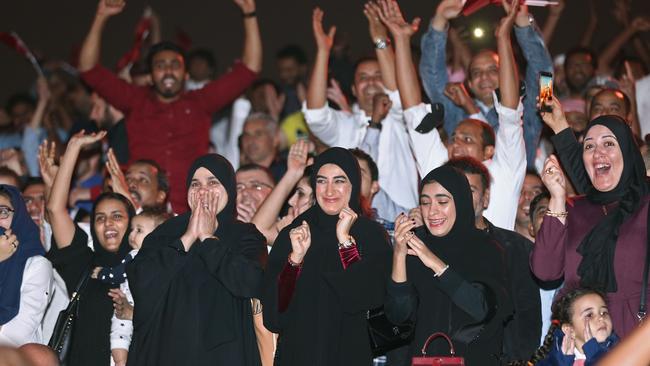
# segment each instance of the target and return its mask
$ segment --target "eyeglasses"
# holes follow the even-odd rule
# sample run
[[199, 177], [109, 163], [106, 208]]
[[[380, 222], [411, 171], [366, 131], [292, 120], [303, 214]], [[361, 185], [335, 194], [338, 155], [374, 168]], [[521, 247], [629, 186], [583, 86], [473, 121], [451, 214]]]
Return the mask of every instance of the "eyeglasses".
[[0, 219], [6, 219], [10, 217], [8, 216], [11, 216], [15, 210], [6, 206], [0, 206]]
[[252, 182], [244, 183], [239, 183], [235, 186], [238, 192], [248, 188], [249, 189], [257, 191], [261, 191], [266, 188], [270, 189], [274, 188], [270, 185], [262, 182], [256, 181], [250, 181]]

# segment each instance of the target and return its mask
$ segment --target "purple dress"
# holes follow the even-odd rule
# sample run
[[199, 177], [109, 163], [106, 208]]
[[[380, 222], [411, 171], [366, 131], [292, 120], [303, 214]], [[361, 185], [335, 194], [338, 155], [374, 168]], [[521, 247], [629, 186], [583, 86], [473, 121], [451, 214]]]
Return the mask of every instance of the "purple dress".
[[[583, 239], [606, 214], [612, 212], [618, 203], [603, 206], [591, 203], [583, 196], [568, 202], [567, 207], [568, 214], [565, 226], [555, 217], [545, 216], [538, 234], [530, 261], [532, 271], [540, 279], [544, 281], [556, 280], [564, 277], [564, 290], [578, 287], [581, 281], [576, 271], [583, 257], [576, 250]], [[618, 287], [616, 292], [608, 294], [608, 304], [614, 328], [617, 334], [623, 337], [633, 330], [639, 323], [636, 316], [639, 307], [643, 273], [647, 246], [647, 219], [650, 196], [645, 196], [639, 207], [620, 227], [614, 259], [614, 270]]]

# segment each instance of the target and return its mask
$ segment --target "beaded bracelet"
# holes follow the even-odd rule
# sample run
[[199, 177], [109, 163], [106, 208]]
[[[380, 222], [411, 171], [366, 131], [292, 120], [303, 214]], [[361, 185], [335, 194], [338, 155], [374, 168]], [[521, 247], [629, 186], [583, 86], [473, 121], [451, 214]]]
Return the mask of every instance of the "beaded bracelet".
[[566, 211], [559, 212], [553, 211], [552, 211], [549, 209], [547, 209], [545, 213], [545, 216], [549, 216], [559, 218], [565, 218], [568, 216], [568, 212]]
[[291, 252], [287, 258], [289, 265], [293, 267], [298, 267], [298, 268], [302, 267], [303, 262], [297, 263], [292, 261], [290, 257], [291, 254]]

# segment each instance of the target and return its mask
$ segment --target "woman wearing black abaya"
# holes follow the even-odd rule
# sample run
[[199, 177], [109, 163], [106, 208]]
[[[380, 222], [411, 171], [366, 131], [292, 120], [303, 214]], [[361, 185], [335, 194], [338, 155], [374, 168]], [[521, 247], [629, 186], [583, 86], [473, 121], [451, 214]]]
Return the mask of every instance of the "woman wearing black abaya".
[[216, 365], [243, 366], [260, 365], [260, 360], [253, 325], [251, 298], [259, 298], [263, 274], [260, 259], [266, 252], [266, 238], [251, 224], [245, 224], [236, 220], [236, 190], [235, 173], [229, 162], [220, 155], [210, 154], [198, 158], [190, 168], [187, 179], [189, 212], [171, 219], [161, 225], [145, 239], [141, 251], [126, 268], [135, 304], [133, 337], [128, 362], [128, 366], [173, 365], [212, 366]]
[[276, 357], [276, 366], [329, 365], [370, 365], [372, 360], [365, 316], [367, 310], [382, 305], [385, 293], [385, 283], [389, 269], [390, 247], [386, 233], [380, 225], [360, 215], [360, 170], [356, 159], [347, 149], [331, 148], [319, 155], [314, 162], [311, 183], [317, 203], [280, 232], [271, 251], [266, 271], [263, 302], [265, 327], [280, 335]]
[[[47, 207], [53, 234], [53, 244], [47, 255], [65, 282], [70, 295], [86, 271], [96, 267], [113, 267], [119, 264], [131, 249], [128, 243], [128, 234], [130, 230], [130, 222], [135, 213], [134, 208], [126, 197], [112, 192], [100, 195], [94, 203], [91, 215], [90, 231], [93, 242], [93, 251], [88, 246], [88, 238], [86, 232], [73, 222], [67, 211], [67, 201], [70, 184], [78, 155], [83, 148], [100, 140], [106, 133], [86, 135], [83, 132], [72, 137], [69, 142], [54, 181]], [[80, 298], [78, 318], [73, 329], [72, 345], [69, 351], [67, 366], [106, 366], [111, 365], [110, 334], [113, 303], [108, 293], [112, 286], [90, 278]], [[39, 156], [42, 174], [47, 181], [53, 178], [54, 160], [47, 156], [45, 149], [41, 149]]]
[[[503, 251], [481, 231], [475, 228], [471, 193], [469, 184], [463, 173], [449, 166], [442, 166], [429, 173], [421, 183], [420, 207], [425, 224], [415, 229], [416, 223], [403, 214], [396, 219], [396, 243], [394, 248], [392, 278], [389, 282], [387, 302], [385, 308], [387, 317], [398, 324], [409, 318], [416, 320], [415, 336], [410, 348], [410, 355], [419, 355], [422, 346], [429, 335], [435, 332], [443, 332], [451, 336], [458, 355], [464, 357], [467, 365], [498, 365], [502, 346], [503, 320], [511, 312], [506, 290]], [[428, 355], [444, 355], [450, 353], [446, 342], [436, 341], [428, 349]]]

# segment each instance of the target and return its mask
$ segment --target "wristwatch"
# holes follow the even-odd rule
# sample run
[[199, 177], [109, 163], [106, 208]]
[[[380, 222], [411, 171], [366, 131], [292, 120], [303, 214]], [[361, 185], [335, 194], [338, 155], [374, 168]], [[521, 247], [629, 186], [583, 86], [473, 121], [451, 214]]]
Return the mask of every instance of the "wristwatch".
[[352, 247], [357, 244], [356, 243], [354, 240], [355, 239], [351, 236], [349, 236], [348, 240], [347, 240], [343, 242], [339, 243], [339, 249], [347, 249]]
[[369, 120], [368, 123], [368, 128], [374, 128], [380, 130], [382, 129], [382, 126], [380, 122], [375, 122], [371, 120]]
[[377, 38], [374, 42], [375, 48], [378, 49], [386, 49], [390, 43], [390, 40], [388, 39]]

